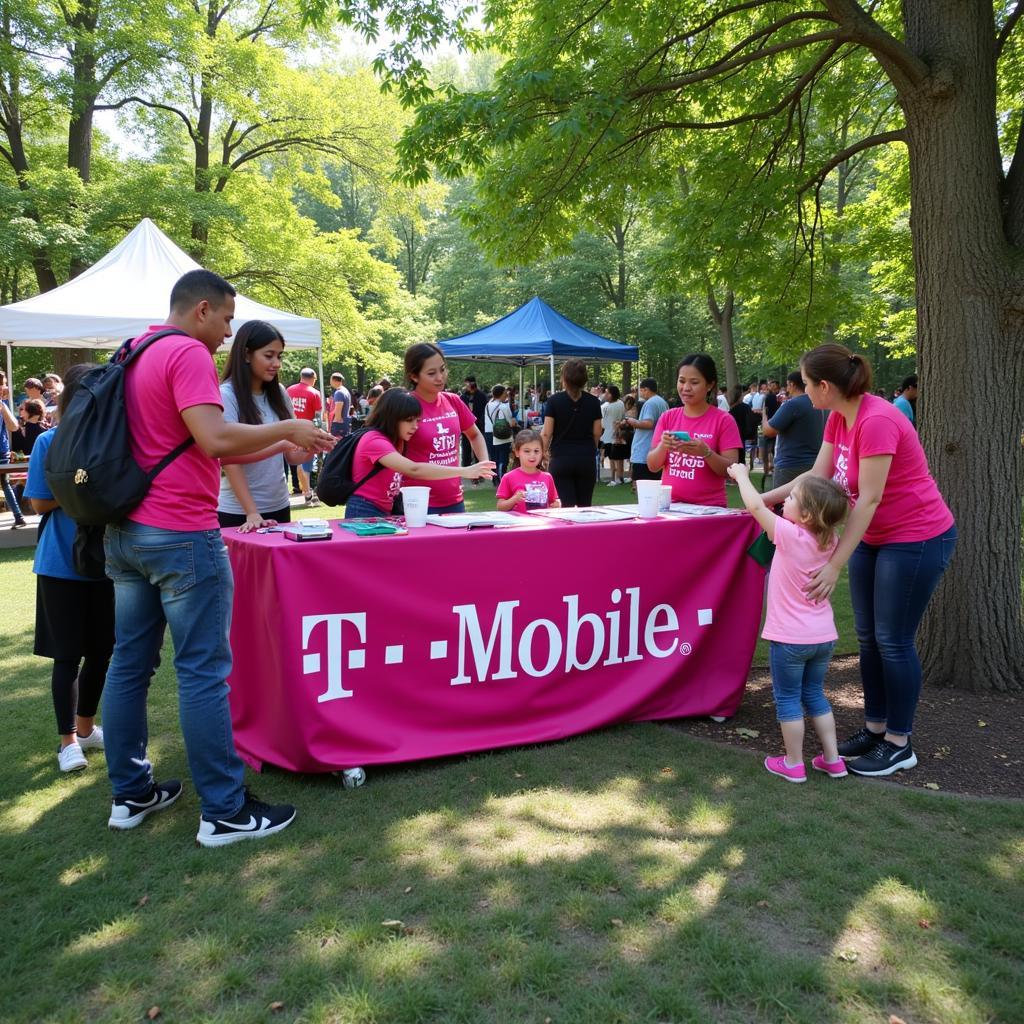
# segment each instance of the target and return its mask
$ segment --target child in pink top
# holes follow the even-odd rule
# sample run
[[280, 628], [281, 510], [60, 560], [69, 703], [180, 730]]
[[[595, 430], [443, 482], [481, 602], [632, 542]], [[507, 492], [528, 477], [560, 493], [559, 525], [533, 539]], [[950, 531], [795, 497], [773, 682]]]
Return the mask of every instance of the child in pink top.
[[353, 461], [353, 480], [362, 480], [378, 463], [384, 468], [365, 481], [351, 496], [345, 506], [345, 519], [369, 518], [390, 514], [405, 476], [419, 483], [453, 478], [474, 479], [491, 479], [495, 463], [486, 461], [463, 467], [412, 461], [403, 454], [420, 427], [421, 404], [414, 395], [401, 388], [389, 388], [377, 402], [366, 422], [370, 430], [358, 441]]
[[525, 512], [537, 508], [561, 507], [553, 477], [541, 468], [544, 463], [545, 455], [541, 432], [532, 428], [518, 431], [512, 443], [512, 454], [518, 465], [503, 476], [496, 492], [498, 511]]
[[786, 751], [785, 755], [765, 758], [766, 770], [796, 784], [807, 781], [803, 758], [804, 714], [809, 715], [824, 752], [813, 759], [812, 767], [838, 779], [848, 772], [838, 752], [835, 723], [830, 704], [824, 694], [823, 683], [837, 634], [829, 602], [812, 603], [805, 592], [812, 575], [830, 558], [838, 543], [836, 528], [847, 511], [847, 496], [835, 482], [812, 476], [803, 477], [786, 498], [781, 519], [770, 510], [749, 479], [749, 472], [744, 462], [730, 465], [727, 473], [738, 483], [742, 500], [776, 546], [767, 589], [767, 612], [762, 637], [770, 642], [769, 655], [774, 698]]

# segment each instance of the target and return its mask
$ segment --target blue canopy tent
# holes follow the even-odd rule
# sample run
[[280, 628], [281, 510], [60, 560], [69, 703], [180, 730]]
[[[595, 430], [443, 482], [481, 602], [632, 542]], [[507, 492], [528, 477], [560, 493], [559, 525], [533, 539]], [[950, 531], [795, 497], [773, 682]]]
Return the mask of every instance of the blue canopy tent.
[[439, 347], [449, 359], [488, 361], [520, 366], [548, 364], [550, 368], [551, 390], [555, 390], [554, 367], [555, 359], [580, 358], [587, 362], [635, 362], [639, 360], [638, 348], [613, 341], [589, 331], [555, 311], [540, 298], [535, 296], [527, 303], [488, 326], [458, 337], [439, 342]]

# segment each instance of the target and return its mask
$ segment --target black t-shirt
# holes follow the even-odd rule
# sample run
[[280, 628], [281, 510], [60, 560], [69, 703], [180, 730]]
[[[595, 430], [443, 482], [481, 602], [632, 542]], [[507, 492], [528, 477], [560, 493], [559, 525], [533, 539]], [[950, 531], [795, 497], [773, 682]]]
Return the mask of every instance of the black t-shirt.
[[484, 392], [478, 388], [474, 391], [471, 391], [467, 388], [460, 393], [460, 397], [473, 413], [476, 420], [476, 425], [482, 432], [484, 424], [483, 418], [488, 399]]
[[546, 403], [545, 416], [554, 420], [551, 448], [552, 455], [561, 452], [565, 454], [591, 453], [595, 450], [594, 431], [594, 421], [600, 422], [602, 417], [600, 400], [587, 392], [582, 392], [577, 400], [573, 400], [567, 392], [559, 391], [552, 395]]
[[30, 455], [36, 438], [48, 429], [41, 423], [25, 423], [21, 430], [15, 431], [10, 438], [10, 446], [12, 451], [26, 455]]

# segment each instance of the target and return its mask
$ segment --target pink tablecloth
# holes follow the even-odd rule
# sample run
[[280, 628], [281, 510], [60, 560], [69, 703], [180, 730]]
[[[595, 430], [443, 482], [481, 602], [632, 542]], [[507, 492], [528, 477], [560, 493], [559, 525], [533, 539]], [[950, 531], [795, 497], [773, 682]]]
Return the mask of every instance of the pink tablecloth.
[[539, 521], [522, 528], [466, 532], [426, 526], [405, 536], [358, 538], [337, 529], [330, 542], [294, 543], [277, 534], [257, 535], [225, 530], [235, 576], [231, 702], [236, 745], [242, 757], [258, 770], [265, 763], [307, 772], [417, 759], [556, 739], [617, 722], [713, 714], [731, 716], [740, 704], [756, 641], [765, 572], [745, 552], [759, 531], [750, 516], [699, 519], [668, 519], [587, 525]]

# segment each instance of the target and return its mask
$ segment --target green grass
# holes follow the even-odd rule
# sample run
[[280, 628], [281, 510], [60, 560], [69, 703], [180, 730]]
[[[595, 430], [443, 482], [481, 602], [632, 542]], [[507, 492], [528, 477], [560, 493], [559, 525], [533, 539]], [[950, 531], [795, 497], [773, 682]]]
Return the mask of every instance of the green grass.
[[[0, 854], [3, 863], [0, 971], [6, 979], [0, 1019], [11, 1024], [142, 1021], [155, 1005], [162, 1021], [388, 1024], [395, 1022], [772, 1022], [859, 1024], [890, 1019], [958, 1024], [1024, 1020], [1024, 804], [963, 799], [854, 780], [811, 779], [801, 788], [767, 777], [754, 755], [709, 745], [654, 724], [623, 726], [560, 743], [432, 763], [372, 770], [368, 786], [347, 792], [332, 780], [272, 772], [257, 781], [262, 798], [298, 804], [296, 825], [274, 839], [212, 851], [193, 846], [199, 810], [190, 784], [178, 806], [124, 835], [106, 830], [109, 791], [100, 754], [76, 777], [58, 775], [47, 663], [31, 654], [33, 594], [29, 551], [0, 552], [0, 671], [5, 755], [0, 784]], [[151, 753], [161, 775], [187, 778], [168, 650], [150, 693]]]

